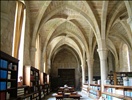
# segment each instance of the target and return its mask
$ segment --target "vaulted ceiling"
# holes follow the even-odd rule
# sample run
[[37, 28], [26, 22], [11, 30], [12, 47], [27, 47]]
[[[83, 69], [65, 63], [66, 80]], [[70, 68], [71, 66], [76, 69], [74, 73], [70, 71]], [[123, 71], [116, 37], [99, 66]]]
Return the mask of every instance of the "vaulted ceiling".
[[109, 48], [115, 56], [118, 52], [119, 47], [121, 43], [126, 43], [131, 49], [132, 45], [132, 39], [131, 41], [132, 36], [131, 32], [130, 27], [127, 22], [128, 14], [125, 3], [124, 1], [118, 1], [113, 0], [107, 1], [92, 1], [94, 0], [89, 1], [79, 0], [81, 1], [74, 0], [76, 1], [68, 1], [64, 0], [64, 1], [59, 0], [55, 1], [51, 1], [47, 0], [49, 1], [26, 1], [26, 2], [29, 6], [30, 19], [31, 23], [32, 36], [32, 45], [35, 45], [36, 37], [39, 35], [41, 39], [42, 50], [44, 53], [46, 49], [47, 51], [47, 55], [50, 57], [60, 50], [64, 49], [69, 48], [69, 47], [73, 49], [73, 51], [77, 53], [79, 57], [82, 57], [84, 49], [88, 56], [93, 56], [93, 55], [96, 45], [98, 45], [98, 40], [102, 38], [106, 39], [108, 48]]

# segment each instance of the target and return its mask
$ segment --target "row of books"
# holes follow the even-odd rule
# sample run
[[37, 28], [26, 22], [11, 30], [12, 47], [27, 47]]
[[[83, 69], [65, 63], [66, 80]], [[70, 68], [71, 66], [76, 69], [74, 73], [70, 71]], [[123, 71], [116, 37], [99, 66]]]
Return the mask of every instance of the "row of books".
[[31, 100], [31, 98], [29, 97], [26, 98], [22, 100]]
[[11, 82], [7, 82], [8, 83], [6, 84], [6, 82], [3, 82], [1, 80], [0, 85], [0, 90], [6, 90], [6, 85], [7, 85], [7, 88], [11, 88]]
[[40, 100], [39, 95], [39, 93], [34, 93], [36, 94], [33, 94], [32, 100]]
[[7, 68], [7, 66], [8, 62], [6, 60], [0, 59], [0, 67], [3, 68]]
[[127, 96], [132, 97], [132, 91], [126, 90], [125, 91], [122, 89], [109, 88], [105, 88], [105, 91], [109, 93], [120, 94], [118, 95], [123, 95]]
[[31, 70], [31, 75], [39, 76], [39, 73]]
[[39, 89], [39, 87], [37, 86], [33, 86], [33, 91], [38, 91]]
[[5, 91], [1, 92], [0, 93], [0, 100], [8, 100], [10, 98], [10, 94], [7, 92], [3, 92]]
[[17, 70], [17, 65], [15, 65], [11, 63], [8, 65], [8, 69]]
[[99, 94], [97, 92], [93, 90], [89, 90], [89, 93], [97, 96]]
[[7, 71], [5, 70], [0, 70], [0, 78], [2, 79], [6, 79], [7, 77]]
[[100, 86], [90, 86], [90, 88], [96, 90], [100, 90], [101, 89]]
[[[0, 70], [0, 79], [11, 79], [11, 72], [9, 71], [4, 70]], [[7, 72], [8, 72], [8, 73], [7, 74]]]
[[132, 77], [124, 77], [123, 80], [123, 85], [126, 86], [132, 86]]
[[[37, 82], [32, 82], [31, 81], [30, 86], [36, 86], [40, 84], [40, 81], [35, 81]], [[33, 81], [33, 80], [32, 79], [32, 81]]]
[[97, 99], [100, 98], [96, 95], [92, 93], [89, 93], [89, 96], [93, 98]]
[[6, 90], [6, 82], [1, 82], [0, 80], [0, 92], [2, 90]]
[[102, 94], [103, 100], [125, 100], [123, 99], [122, 99], [110, 96], [111, 95]]
[[17, 91], [17, 96], [24, 95], [24, 88], [18, 88]]
[[41, 98], [44, 98], [44, 94], [42, 90], [41, 93]]
[[[8, 61], [1, 59], [0, 60], [0, 68], [3, 68], [8, 69], [6, 68], [10, 69], [17, 70], [17, 65], [15, 65], [11, 63], [8, 62]], [[8, 63], [9, 63], [9, 64], [8, 65]]]
[[5, 100], [6, 97], [5, 94], [6, 96], [5, 92], [0, 92], [0, 99]]
[[132, 97], [132, 91], [124, 91], [124, 95], [130, 97]]

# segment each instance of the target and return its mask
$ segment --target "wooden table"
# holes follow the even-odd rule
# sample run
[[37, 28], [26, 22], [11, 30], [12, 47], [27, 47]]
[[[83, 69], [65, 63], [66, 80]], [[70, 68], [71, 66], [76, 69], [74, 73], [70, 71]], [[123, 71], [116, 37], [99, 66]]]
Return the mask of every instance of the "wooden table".
[[80, 100], [81, 95], [79, 94], [73, 94], [75, 95], [72, 94], [68, 96], [70, 97], [69, 98], [77, 99]]
[[56, 99], [57, 100], [63, 100], [63, 95], [55, 95]]

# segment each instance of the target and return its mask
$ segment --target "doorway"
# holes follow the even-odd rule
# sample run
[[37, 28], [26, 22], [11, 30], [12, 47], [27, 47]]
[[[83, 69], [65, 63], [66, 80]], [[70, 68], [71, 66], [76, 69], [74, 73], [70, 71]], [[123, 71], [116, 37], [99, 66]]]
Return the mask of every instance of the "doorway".
[[66, 84], [70, 87], [75, 87], [75, 69], [58, 69], [59, 82], [59, 86], [64, 86]]

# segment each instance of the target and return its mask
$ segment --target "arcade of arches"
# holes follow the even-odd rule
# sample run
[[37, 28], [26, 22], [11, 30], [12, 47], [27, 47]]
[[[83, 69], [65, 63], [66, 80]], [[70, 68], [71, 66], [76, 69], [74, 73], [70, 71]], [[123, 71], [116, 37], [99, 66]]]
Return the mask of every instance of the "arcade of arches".
[[[26, 0], [12, 1], [1, 1], [1, 31], [0, 35], [1, 39], [1, 50], [17, 58], [22, 62], [22, 66], [27, 65], [33, 66], [39, 69], [40, 71], [45, 72], [51, 75], [51, 77], [59, 77], [58, 73], [59, 69], [74, 69], [75, 77], [75, 87], [77, 88], [81, 87], [81, 83], [84, 83], [88, 80], [90, 84], [95, 77], [100, 77], [102, 85], [107, 76], [110, 71], [117, 72], [132, 72], [132, 1], [124, 1], [114, 0], [106, 1], [82, 0], [68, 1], [64, 0], [50, 1], [51, 0], [43, 1]], [[23, 45], [23, 49], [19, 50], [22, 41]], [[20, 74], [23, 76], [23, 73]], [[22, 56], [20, 57], [20, 53]], [[22, 37], [23, 32], [23, 39]], [[13, 37], [16, 36], [16, 38]]]

